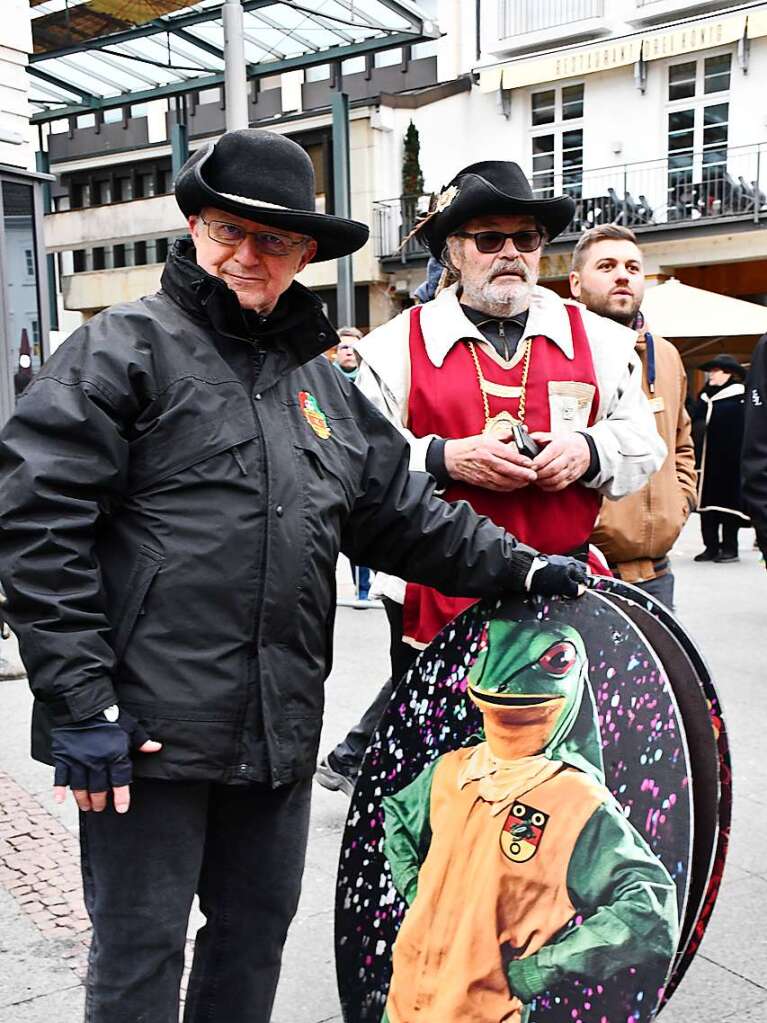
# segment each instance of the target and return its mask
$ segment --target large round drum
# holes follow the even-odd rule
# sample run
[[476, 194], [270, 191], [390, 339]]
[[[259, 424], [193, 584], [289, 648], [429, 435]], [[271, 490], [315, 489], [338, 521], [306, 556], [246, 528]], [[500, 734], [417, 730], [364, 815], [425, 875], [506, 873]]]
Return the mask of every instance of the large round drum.
[[337, 972], [346, 1023], [387, 1020], [391, 1023], [457, 1023], [468, 1019], [522, 1023], [612, 1023], [650, 1021], [658, 1009], [684, 932], [693, 835], [691, 770], [682, 715], [664, 667], [644, 635], [617, 604], [594, 592], [578, 600], [514, 600], [473, 606], [443, 630], [400, 683], [372, 741], [350, 807], [339, 867], [336, 912]]

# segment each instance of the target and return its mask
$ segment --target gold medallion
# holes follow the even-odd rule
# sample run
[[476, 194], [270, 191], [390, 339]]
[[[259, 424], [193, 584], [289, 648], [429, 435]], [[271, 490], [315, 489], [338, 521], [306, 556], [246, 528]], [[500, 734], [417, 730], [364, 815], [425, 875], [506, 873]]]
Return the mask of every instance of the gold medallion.
[[483, 433], [497, 438], [503, 441], [511, 439], [513, 426], [518, 425], [521, 421], [516, 418], [507, 410], [503, 410], [494, 416], [487, 419]]

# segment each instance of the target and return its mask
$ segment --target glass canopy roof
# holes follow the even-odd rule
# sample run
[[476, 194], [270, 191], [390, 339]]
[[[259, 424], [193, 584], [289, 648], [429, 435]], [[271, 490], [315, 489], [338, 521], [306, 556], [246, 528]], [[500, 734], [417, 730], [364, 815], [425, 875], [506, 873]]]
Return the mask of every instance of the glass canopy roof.
[[[224, 79], [224, 38], [221, 0], [202, 0], [191, 4], [186, 0], [31, 0], [33, 47], [28, 70], [32, 78], [30, 96], [36, 122], [163, 97], [222, 84]], [[428, 11], [436, 8], [436, 0], [288, 0], [241, 0], [244, 16], [244, 46], [249, 78], [339, 61], [385, 49], [411, 45], [438, 36], [437, 28]]]

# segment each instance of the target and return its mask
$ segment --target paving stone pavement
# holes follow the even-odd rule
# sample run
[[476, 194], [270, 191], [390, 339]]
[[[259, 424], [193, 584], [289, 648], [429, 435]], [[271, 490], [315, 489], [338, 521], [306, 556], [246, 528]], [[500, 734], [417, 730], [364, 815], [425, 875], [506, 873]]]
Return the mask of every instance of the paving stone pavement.
[[[700, 545], [695, 520], [676, 547], [678, 613], [709, 657], [722, 694], [734, 751], [736, 799], [731, 850], [720, 899], [700, 952], [683, 983], [660, 1017], [662, 1023], [691, 1023], [712, 1018], [720, 1023], [767, 1023], [767, 796], [767, 759], [763, 753], [767, 703], [762, 651], [767, 608], [767, 575], [750, 546], [753, 533], [741, 533], [741, 563], [724, 566], [692, 564]], [[82, 975], [88, 938], [87, 921], [80, 895], [76, 812], [71, 802], [60, 807], [52, 801], [50, 769], [31, 761], [27, 753], [30, 698], [24, 681], [0, 681], [0, 1022], [9, 1023], [78, 1023], [83, 1013]], [[333, 955], [333, 907], [335, 872], [345, 819], [346, 799], [315, 786], [310, 841], [301, 902], [287, 944], [272, 1023], [341, 1023]], [[387, 633], [384, 614], [377, 609], [363, 610], [339, 608], [335, 647], [335, 668], [329, 680], [322, 750], [326, 751], [354, 723], [386, 673]], [[188, 947], [203, 917], [193, 912]], [[348, 590], [345, 565], [339, 572], [340, 592]]]
[[59, 955], [81, 976], [84, 971], [89, 939], [89, 923], [81, 893], [78, 842], [70, 831], [4, 771], [0, 771], [0, 884], [14, 899], [43, 936], [57, 942]]

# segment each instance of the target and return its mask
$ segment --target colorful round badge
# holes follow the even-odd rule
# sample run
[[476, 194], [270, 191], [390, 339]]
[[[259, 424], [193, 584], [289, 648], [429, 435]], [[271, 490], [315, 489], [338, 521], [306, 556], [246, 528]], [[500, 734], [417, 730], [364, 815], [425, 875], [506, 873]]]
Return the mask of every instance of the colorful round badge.
[[320, 407], [314, 395], [306, 391], [302, 391], [298, 393], [299, 404], [305, 419], [316, 435], [322, 439], [329, 439], [331, 432], [326, 415]]

